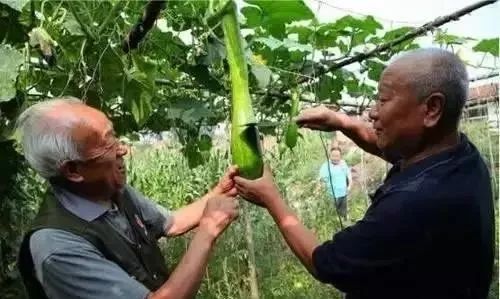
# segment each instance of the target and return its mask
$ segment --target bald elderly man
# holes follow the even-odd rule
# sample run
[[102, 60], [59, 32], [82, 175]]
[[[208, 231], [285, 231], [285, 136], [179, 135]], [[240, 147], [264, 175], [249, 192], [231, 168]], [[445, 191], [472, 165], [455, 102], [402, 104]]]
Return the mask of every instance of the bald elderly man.
[[378, 87], [378, 98], [376, 104], [370, 111], [373, 127], [321, 106], [303, 111], [296, 122], [302, 127], [325, 131], [340, 130], [363, 149], [394, 164], [385, 180], [372, 197], [372, 203], [362, 220], [334, 235], [332, 240], [320, 243], [311, 231], [307, 230], [281, 197], [268, 168], [262, 178], [252, 181], [236, 176], [235, 181], [240, 194], [249, 200], [266, 208], [275, 221], [291, 249], [314, 277], [323, 282], [331, 284], [347, 294], [348, 299], [374, 298], [437, 299], [486, 299], [492, 278], [494, 251], [494, 214], [490, 176], [483, 160], [475, 146], [458, 129], [459, 120], [468, 92], [468, 77], [465, 67], [457, 56], [442, 49], [421, 49], [406, 53], [394, 60], [382, 73]]
[[[103, 113], [74, 98], [62, 98], [37, 103], [26, 110], [19, 119], [24, 155], [29, 163], [50, 185], [38, 213], [21, 246], [19, 266], [30, 299], [69, 299], [74, 298], [87, 299], [147, 299], [192, 298], [197, 292], [211, 252], [216, 240], [238, 214], [233, 179], [237, 169], [231, 167], [217, 186], [201, 199], [172, 213], [156, 205], [126, 183], [126, 172], [124, 161], [127, 150], [117, 139], [111, 122]], [[196, 227], [198, 227], [185, 254], [172, 272], [167, 267], [157, 242], [160, 237], [181, 235]]]

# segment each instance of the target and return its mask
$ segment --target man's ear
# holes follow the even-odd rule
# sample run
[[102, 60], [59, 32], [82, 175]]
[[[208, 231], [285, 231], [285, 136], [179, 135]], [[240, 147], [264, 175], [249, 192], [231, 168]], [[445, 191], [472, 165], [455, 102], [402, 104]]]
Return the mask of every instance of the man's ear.
[[446, 99], [442, 93], [437, 92], [433, 93], [424, 100], [425, 109], [424, 124], [423, 122], [424, 127], [428, 128], [435, 127], [438, 123], [441, 118], [444, 111], [444, 107]]
[[77, 183], [83, 181], [84, 177], [80, 174], [78, 165], [76, 162], [72, 161], [64, 161], [61, 165], [59, 169], [63, 177], [69, 181]]

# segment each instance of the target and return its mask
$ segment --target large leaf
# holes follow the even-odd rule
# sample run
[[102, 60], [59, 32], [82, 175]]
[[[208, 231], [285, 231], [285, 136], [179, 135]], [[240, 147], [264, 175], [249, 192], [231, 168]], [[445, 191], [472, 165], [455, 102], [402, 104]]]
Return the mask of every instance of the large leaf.
[[69, 34], [76, 36], [84, 36], [84, 32], [82, 30], [80, 25], [76, 20], [73, 14], [69, 13], [67, 13], [64, 20], [63, 27], [67, 30]]
[[314, 19], [314, 13], [305, 5], [303, 1], [297, 0], [279, 1], [257, 0], [246, 0], [246, 2], [257, 7], [248, 6], [243, 8], [241, 11], [247, 20], [247, 26], [252, 27], [256, 27], [261, 26], [269, 32], [273, 36], [279, 38], [284, 38], [286, 35], [285, 25], [295, 21]]
[[23, 7], [31, 0], [0, 0], [0, 3], [5, 4], [14, 9], [18, 11], [22, 11]]
[[226, 50], [224, 44], [217, 40], [211, 40], [207, 43], [206, 47], [207, 49], [207, 55], [203, 56], [202, 63], [206, 65], [210, 65], [215, 63], [217, 62], [221, 62], [226, 56]]
[[134, 118], [139, 127], [142, 127], [149, 117], [152, 111], [152, 104], [151, 106], [152, 95], [146, 91], [142, 91], [139, 98], [132, 99], [131, 104], [131, 111]]
[[23, 63], [24, 59], [23, 55], [18, 51], [14, 49], [8, 45], [0, 45], [0, 102], [9, 100], [13, 98], [16, 94], [16, 89], [15, 85], [16, 79], [19, 73], [19, 66]]
[[314, 32], [312, 28], [304, 26], [292, 26], [288, 28], [288, 34], [297, 34], [299, 43], [303, 44], [307, 44], [310, 42], [310, 38], [313, 33]]
[[203, 119], [208, 118], [213, 116], [213, 113], [200, 101], [188, 98], [176, 101], [170, 104], [167, 110], [167, 118], [172, 120], [177, 119], [181, 120], [187, 124], [192, 124]]
[[[393, 40], [401, 36], [406, 34], [411, 31], [414, 30], [414, 27], [406, 26], [407, 27], [402, 27], [389, 31], [386, 32], [383, 37], [381, 41], [385, 42]], [[376, 40], [372, 40], [375, 42], [376, 42]]]
[[258, 42], [263, 44], [270, 48], [272, 50], [278, 49], [279, 47], [283, 46], [283, 42], [282, 41], [271, 36], [269, 37], [260, 37], [255, 39], [254, 42]]
[[499, 56], [499, 38], [493, 38], [491, 39], [484, 39], [482, 40], [477, 44], [473, 47], [473, 50], [478, 52], [489, 53], [497, 57]]
[[132, 55], [133, 67], [128, 72], [128, 81], [124, 95], [126, 105], [132, 114], [136, 123], [140, 127], [142, 127], [148, 119], [152, 111], [152, 106], [151, 101], [155, 92], [155, 85], [156, 65], [150, 61], [139, 55], [134, 54]]
[[449, 34], [444, 30], [437, 30], [437, 32], [434, 36], [434, 39], [437, 43], [442, 44], [450, 45], [455, 44], [463, 44], [469, 40], [473, 40], [470, 38], [462, 37], [450, 34]]
[[318, 90], [317, 94], [318, 98], [322, 101], [326, 100], [330, 100], [330, 102], [336, 102], [341, 99], [341, 92], [343, 88], [344, 83], [344, 79], [341, 72], [339, 71], [331, 75], [323, 75], [320, 79], [317, 85]]
[[8, 43], [12, 44], [21, 43], [27, 40], [27, 32], [28, 28], [20, 21], [22, 14], [18, 11], [4, 4], [0, 4], [0, 37], [1, 43]]
[[352, 37], [352, 47], [365, 43], [365, 39], [370, 35], [374, 35], [378, 29], [383, 29], [382, 25], [376, 21], [373, 17], [369, 16], [362, 18], [357, 18], [349, 15], [339, 19], [333, 23], [324, 24], [320, 26], [315, 35], [316, 47], [320, 49], [325, 49], [331, 47], [339, 46], [340, 50], [344, 52], [348, 49], [342, 41], [338, 40], [339, 35], [340, 36]]
[[259, 88], [263, 89], [267, 87], [269, 83], [271, 78], [272, 72], [267, 66], [262, 64], [252, 63], [251, 68], [252, 73], [255, 77], [257, 80]]
[[152, 94], [145, 90], [142, 83], [134, 79], [128, 82], [126, 87], [126, 91], [124, 95], [124, 102], [127, 108], [131, 113], [135, 121], [139, 128], [143, 126], [143, 125], [147, 120], [152, 111], [152, 107], [151, 102]]
[[183, 65], [182, 68], [183, 71], [193, 76], [196, 81], [204, 86], [209, 90], [216, 93], [224, 89], [223, 85], [211, 74], [209, 68], [205, 65], [197, 64], [199, 65]]
[[384, 70], [385, 66], [385, 65], [377, 61], [373, 60], [368, 60], [367, 59], [366, 64], [368, 68], [368, 78], [372, 79], [370, 80], [378, 81], [383, 70]]
[[309, 52], [310, 54], [313, 50], [313, 47], [309, 44], [302, 44], [298, 42], [295, 40], [286, 38], [282, 41], [275, 38], [271, 36], [272, 37], [260, 37], [255, 39], [254, 42], [258, 42], [263, 44], [270, 48], [271, 50], [275, 50], [281, 47], [283, 47], [290, 51]]

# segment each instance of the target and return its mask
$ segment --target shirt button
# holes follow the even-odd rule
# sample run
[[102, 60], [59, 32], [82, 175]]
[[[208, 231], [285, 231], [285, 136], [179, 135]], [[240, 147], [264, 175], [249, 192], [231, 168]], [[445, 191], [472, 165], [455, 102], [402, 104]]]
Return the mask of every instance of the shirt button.
[[157, 279], [157, 275], [155, 274], [153, 274], [153, 278], [156, 279]]
[[140, 248], [141, 250], [141, 245], [140, 244], [137, 246], [139, 250]]

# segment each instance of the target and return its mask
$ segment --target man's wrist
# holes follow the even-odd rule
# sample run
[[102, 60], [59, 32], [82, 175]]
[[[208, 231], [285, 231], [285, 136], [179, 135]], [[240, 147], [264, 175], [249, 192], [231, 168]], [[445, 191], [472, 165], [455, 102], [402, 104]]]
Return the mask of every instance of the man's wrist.
[[287, 213], [288, 207], [281, 197], [281, 196], [278, 195], [268, 201], [268, 203], [266, 207], [270, 215], [272, 216], [276, 223], [278, 223], [285, 217]]
[[214, 232], [214, 229], [210, 229], [209, 224], [207, 223], [203, 223], [202, 224], [203, 220], [200, 220], [200, 225], [196, 233], [194, 238], [203, 243], [205, 243], [210, 246], [213, 246], [218, 236], [218, 234]]
[[351, 131], [354, 129], [353, 122], [350, 116], [349, 116], [345, 114], [338, 114], [337, 113], [338, 123], [337, 125], [342, 132], [347, 131]]

